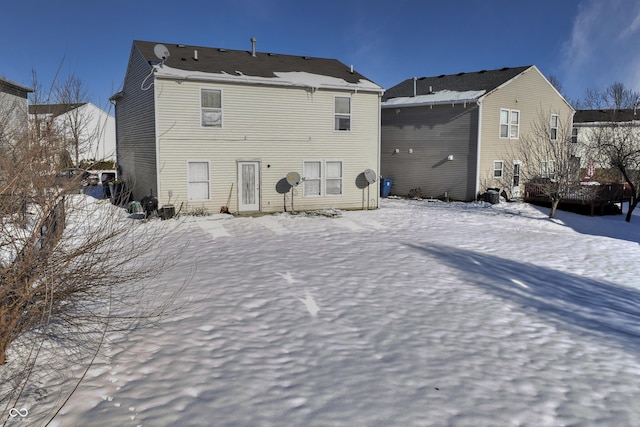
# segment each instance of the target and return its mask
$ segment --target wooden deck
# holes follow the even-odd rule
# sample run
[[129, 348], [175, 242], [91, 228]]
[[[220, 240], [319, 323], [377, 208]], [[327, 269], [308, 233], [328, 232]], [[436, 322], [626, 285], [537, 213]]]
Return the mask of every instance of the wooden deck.
[[[558, 208], [562, 210], [576, 211], [584, 214], [586, 210], [592, 216], [596, 214], [602, 215], [613, 213], [622, 213], [617, 211], [618, 204], [621, 209], [623, 203], [631, 201], [632, 194], [630, 189], [627, 184], [617, 183], [596, 184], [579, 182], [570, 185], [568, 193], [560, 202]], [[524, 201], [530, 203], [537, 204], [550, 205], [550, 200], [544, 193], [541, 186], [533, 183], [525, 183]]]

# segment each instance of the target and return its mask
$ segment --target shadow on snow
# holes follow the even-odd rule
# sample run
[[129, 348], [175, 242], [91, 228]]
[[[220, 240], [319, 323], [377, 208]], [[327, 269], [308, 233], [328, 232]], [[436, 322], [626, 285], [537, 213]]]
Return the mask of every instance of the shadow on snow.
[[636, 352], [640, 351], [640, 290], [633, 289], [541, 267], [447, 246], [430, 244], [420, 245], [406, 244], [411, 248], [448, 265], [452, 268], [464, 273], [467, 283], [480, 287], [500, 297], [520, 305], [524, 310], [549, 319], [559, 325], [581, 334], [596, 336], [605, 340], [614, 340]]
[[[589, 216], [560, 210], [556, 211], [556, 219], [560, 221], [565, 225], [582, 234], [606, 237], [640, 243], [640, 214], [640, 209], [635, 209], [630, 223], [625, 222], [626, 211], [622, 214]], [[548, 216], [549, 208], [544, 207], [531, 204], [531, 206]]]

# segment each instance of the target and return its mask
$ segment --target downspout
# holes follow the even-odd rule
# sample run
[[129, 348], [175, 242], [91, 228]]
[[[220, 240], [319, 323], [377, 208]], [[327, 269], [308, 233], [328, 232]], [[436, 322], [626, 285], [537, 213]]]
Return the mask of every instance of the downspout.
[[[161, 182], [160, 177], [160, 141], [158, 129], [158, 108], [157, 103], [158, 87], [156, 79], [155, 72], [153, 78], [154, 80], [153, 89], [154, 87], [152, 104], [154, 112], [154, 141], [155, 145], [156, 167], [156, 194], [152, 195], [158, 198], [159, 207], [163, 206], [164, 204], [162, 200], [163, 195], [162, 194], [160, 182]], [[146, 191], [147, 189], [143, 189]]]
[[481, 154], [482, 116], [482, 97], [477, 101], [478, 107], [478, 118], [477, 141], [476, 164], [476, 176], [475, 183], [474, 200], [479, 193], [480, 189], [480, 176]]
[[[381, 174], [381, 109], [382, 111], [381, 104], [381, 100], [384, 93], [379, 93], [378, 98], [378, 130], [377, 153], [377, 162], [378, 180], [380, 180]], [[375, 207], [380, 208], [380, 191], [381, 185], [380, 187], [379, 182], [376, 186], [377, 202]], [[369, 203], [369, 200], [366, 202]]]

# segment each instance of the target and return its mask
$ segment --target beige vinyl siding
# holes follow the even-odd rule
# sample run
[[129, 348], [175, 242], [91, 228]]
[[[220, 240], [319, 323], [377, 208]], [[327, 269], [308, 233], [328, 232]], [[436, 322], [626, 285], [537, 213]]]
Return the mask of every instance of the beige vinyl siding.
[[141, 90], [142, 83], [149, 74], [151, 69], [138, 50], [133, 47], [128, 70], [122, 93], [123, 97], [116, 101], [116, 114], [117, 122], [116, 131], [118, 164], [122, 172], [121, 178], [125, 179], [131, 188], [135, 200], [139, 200], [150, 192], [157, 193], [156, 165], [155, 125], [153, 101], [154, 93], [153, 78], [146, 79], [145, 86], [148, 90]]
[[[572, 120], [573, 110], [546, 80], [535, 67], [531, 67], [523, 73], [484, 98], [482, 107], [480, 171], [479, 178], [479, 191], [483, 192], [487, 187], [505, 187], [505, 183], [493, 180], [493, 161], [498, 160], [504, 160], [512, 157], [511, 152], [516, 149], [541, 112], [544, 119], [549, 120], [552, 114], [558, 114], [562, 123]], [[501, 109], [518, 110], [520, 114], [519, 139], [499, 138]], [[507, 181], [512, 174], [513, 164], [504, 164], [505, 177]], [[530, 166], [522, 164], [523, 169]]]
[[[343, 195], [303, 198], [301, 185], [295, 190], [295, 208], [302, 210], [325, 208], [363, 208], [363, 191], [355, 185], [357, 176], [369, 168], [377, 171], [378, 155], [379, 94], [367, 92], [346, 92], [270, 86], [255, 86], [167, 80], [157, 82], [157, 109], [161, 179], [159, 193], [160, 203], [167, 203], [171, 192], [171, 203], [187, 203], [186, 186], [186, 161], [205, 160], [211, 161], [211, 200], [197, 205], [216, 213], [227, 200], [231, 184], [237, 185], [237, 161], [260, 161], [260, 186], [261, 210], [265, 212], [282, 211], [285, 200], [290, 210], [290, 193], [285, 196], [278, 192], [288, 172], [294, 171], [302, 175], [303, 161], [308, 159], [339, 160], [343, 161]], [[202, 127], [200, 121], [200, 90], [204, 88], [220, 89], [222, 93], [223, 128]], [[338, 95], [352, 97], [351, 132], [334, 132], [334, 96]], [[237, 188], [232, 195], [230, 207], [232, 212], [237, 211]], [[377, 203], [377, 186], [370, 193], [374, 207]]]

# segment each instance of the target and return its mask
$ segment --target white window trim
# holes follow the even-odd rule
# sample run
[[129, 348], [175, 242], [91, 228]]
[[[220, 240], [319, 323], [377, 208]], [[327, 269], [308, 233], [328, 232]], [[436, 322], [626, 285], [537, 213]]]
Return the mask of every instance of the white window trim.
[[[324, 169], [324, 164], [323, 160], [319, 159], [304, 159], [302, 162], [302, 170], [303, 174], [302, 179], [302, 197], [309, 198], [315, 198], [322, 197], [324, 193], [323, 190], [323, 183], [324, 175], [323, 177]], [[310, 178], [313, 180], [319, 180], [319, 194], [309, 195], [306, 194], [305, 187], [307, 179], [304, 175], [305, 167], [305, 163], [312, 163], [312, 162], [316, 163], [320, 163], [320, 178]]]
[[[540, 176], [543, 178], [548, 178], [552, 180], [556, 179], [555, 178], [556, 172], [556, 162], [553, 160], [548, 160], [540, 163]], [[551, 166], [551, 172], [549, 167], [549, 166]]]
[[[493, 175], [492, 175], [494, 179], [500, 179], [504, 178], [504, 161], [500, 160], [494, 160], [493, 163]], [[501, 163], [501, 167], [499, 169], [495, 167], [497, 163]], [[496, 171], [497, 171], [500, 170], [500, 176], [496, 176]]]
[[[352, 131], [353, 123], [353, 97], [350, 95], [335, 95], [333, 99], [333, 122], [332, 124], [333, 132], [340, 133], [348, 133]], [[349, 114], [348, 112], [349, 120], [349, 130], [342, 130], [336, 129], [336, 115], [345, 116], [348, 114], [340, 113], [336, 112], [336, 98], [349, 98]]]
[[513, 167], [511, 180], [512, 182], [512, 187], [516, 186], [515, 185], [515, 170], [517, 164], [518, 170], [518, 175], [517, 173], [518, 181], [518, 186], [522, 185], [521, 184], [522, 172], [522, 161], [520, 160], [514, 160], [512, 164]]
[[[550, 123], [550, 140], [552, 141], [556, 141], [558, 140], [559, 120], [559, 115], [557, 114], [551, 114]], [[555, 117], [555, 125], [554, 127], [553, 123]], [[553, 132], [555, 129], [555, 136], [554, 138]]]
[[[199, 107], [200, 117], [199, 115], [200, 128], [205, 129], [220, 129], [224, 128], [224, 116], [225, 118], [224, 109], [224, 92], [222, 88], [210, 87], [199, 87]], [[220, 126], [207, 126], [203, 124], [202, 115], [203, 111], [202, 102], [202, 94], [204, 90], [220, 91], [220, 102], [221, 106], [220, 109], [221, 117]]]
[[[190, 202], [208, 201], [211, 200], [211, 163], [209, 160], [197, 159], [191, 159], [186, 161], [186, 174], [187, 196], [187, 201]], [[192, 182], [189, 179], [190, 172], [189, 169], [191, 163], [207, 163], [208, 177], [207, 183], [208, 187], [208, 198], [204, 199], [191, 199], [190, 192], [190, 186], [188, 185]], [[202, 180], [197, 182], [203, 182]]]
[[[515, 139], [515, 140], [519, 139], [519, 131], [521, 123], [521, 114], [520, 110], [501, 108], [499, 116], [499, 138], [502, 139]], [[503, 124], [501, 120], [502, 112], [507, 111], [507, 137], [501, 135], [501, 129]], [[513, 113], [517, 113], [518, 117], [518, 121], [516, 125], [512, 123], [512, 117]], [[511, 136], [513, 127], [517, 127], [517, 133], [515, 137]]]
[[[344, 161], [340, 159], [326, 159], [324, 162], [324, 167], [325, 171], [324, 176], [322, 180], [324, 185], [324, 192], [323, 194], [327, 197], [342, 197], [344, 194]], [[326, 194], [326, 183], [327, 179], [333, 180], [337, 180], [339, 178], [329, 178], [327, 172], [326, 164], [331, 162], [340, 163], [341, 167], [340, 186], [340, 190], [341, 190], [340, 194]]]

